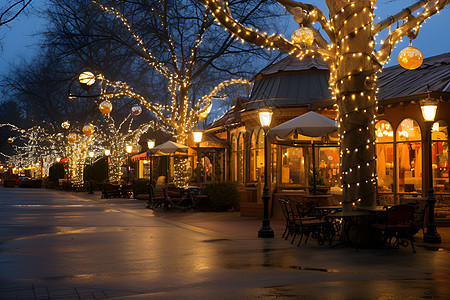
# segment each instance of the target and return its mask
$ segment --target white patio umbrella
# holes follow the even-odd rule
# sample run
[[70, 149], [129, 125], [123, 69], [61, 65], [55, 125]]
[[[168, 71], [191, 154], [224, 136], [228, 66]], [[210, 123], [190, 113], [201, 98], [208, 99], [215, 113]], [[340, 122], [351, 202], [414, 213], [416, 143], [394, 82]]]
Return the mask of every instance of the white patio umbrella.
[[[292, 119], [273, 128], [269, 130], [268, 135], [268, 139], [275, 140], [277, 137], [281, 139], [285, 139], [296, 133], [311, 137], [319, 137], [337, 130], [338, 126], [338, 122], [311, 111]], [[313, 180], [313, 184], [314, 194], [316, 193], [315, 168], [315, 155], [314, 144], [312, 140]]]
[[286, 138], [292, 134], [297, 133], [307, 136], [312, 137], [319, 137], [337, 130], [338, 126], [337, 121], [330, 119], [312, 111], [292, 119], [273, 128], [269, 130], [268, 134], [268, 138], [273, 140], [277, 137], [282, 139]]
[[179, 153], [187, 153], [189, 148], [189, 147], [172, 141], [168, 141], [164, 143], [154, 147], [154, 148], [148, 150], [147, 153], [149, 155], [159, 154], [160, 155], [165, 155]]

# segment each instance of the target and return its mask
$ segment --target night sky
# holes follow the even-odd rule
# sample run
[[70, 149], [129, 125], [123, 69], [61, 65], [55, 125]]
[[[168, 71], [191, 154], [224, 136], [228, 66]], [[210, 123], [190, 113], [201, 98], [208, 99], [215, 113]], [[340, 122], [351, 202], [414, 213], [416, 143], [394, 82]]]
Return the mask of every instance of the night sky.
[[[4, 48], [0, 58], [0, 74], [4, 74], [8, 72], [9, 64], [18, 63], [22, 59], [30, 59], [39, 49], [39, 36], [32, 36], [44, 28], [47, 21], [32, 14], [22, 16], [11, 24], [11, 28], [1, 27], [0, 34], [5, 38], [2, 40]], [[450, 20], [450, 4], [439, 14], [433, 16], [424, 23], [421, 28], [418, 37], [413, 41], [413, 45], [421, 50], [425, 58], [450, 51], [450, 40], [449, 36]], [[417, 1], [393, 1], [386, 0], [382, 1], [378, 1], [376, 12], [376, 22], [388, 16], [396, 13], [407, 6]], [[408, 45], [408, 39], [404, 38], [402, 42], [397, 45], [387, 66], [398, 64], [397, 59], [398, 52], [403, 48]], [[292, 20], [292, 26], [282, 33], [289, 37], [298, 25]], [[44, 8], [47, 0], [34, 0], [34, 8]], [[389, 30], [384, 30], [382, 36], [378, 36], [376, 39], [378, 47], [380, 40], [384, 39]], [[324, 10], [324, 1], [303, 1], [306, 3], [310, 2], [315, 4], [320, 2], [319, 8]]]

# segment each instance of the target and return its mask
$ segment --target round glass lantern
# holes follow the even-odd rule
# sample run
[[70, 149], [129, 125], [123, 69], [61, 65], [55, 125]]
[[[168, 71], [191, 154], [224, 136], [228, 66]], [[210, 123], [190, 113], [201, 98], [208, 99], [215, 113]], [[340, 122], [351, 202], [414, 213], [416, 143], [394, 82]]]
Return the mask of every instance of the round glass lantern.
[[14, 142], [14, 138], [13, 137], [9, 137], [7, 140], [8, 143], [13, 143]]
[[69, 133], [67, 137], [67, 140], [70, 142], [75, 142], [77, 138], [76, 134], [74, 133]]
[[133, 106], [131, 110], [132, 110], [133, 115], [137, 116], [141, 114], [142, 110], [141, 106], [137, 105]]
[[79, 75], [78, 79], [81, 84], [84, 84], [90, 86], [94, 84], [95, 82], [95, 76], [92, 72], [86, 71]]
[[308, 45], [312, 45], [314, 41], [314, 35], [310, 28], [304, 27], [298, 27], [293, 33], [291, 39], [294, 44], [305, 43]]
[[70, 122], [69, 121], [65, 121], [61, 123], [61, 127], [64, 129], [69, 129], [70, 126]]
[[99, 107], [100, 112], [104, 114], [107, 114], [111, 112], [113, 107], [112, 108], [112, 104], [109, 100], [105, 100], [100, 103], [98, 109]]
[[421, 66], [421, 65], [423, 61], [423, 56], [420, 50], [414, 47], [410, 46], [408, 46], [400, 51], [398, 57], [399, 64], [404, 68], [407, 69], [415, 69]]
[[93, 134], [94, 130], [94, 126], [93, 125], [89, 123], [90, 124], [87, 124], [83, 126], [82, 130], [85, 135], [89, 135]]

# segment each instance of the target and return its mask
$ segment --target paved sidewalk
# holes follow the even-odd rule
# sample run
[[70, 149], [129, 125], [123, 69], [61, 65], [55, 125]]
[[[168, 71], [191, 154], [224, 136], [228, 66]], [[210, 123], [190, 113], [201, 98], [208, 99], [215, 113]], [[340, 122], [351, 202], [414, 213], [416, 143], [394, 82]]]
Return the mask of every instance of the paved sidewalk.
[[74, 193], [41, 189], [4, 189], [0, 187], [0, 299], [243, 299], [450, 299], [450, 261], [448, 228], [437, 228], [444, 242], [438, 246], [420, 243], [419, 235], [415, 255], [410, 247], [398, 249], [356, 249], [343, 247], [331, 248], [326, 245], [320, 246], [313, 239], [298, 247], [280, 238], [283, 228], [283, 220], [270, 220], [276, 236], [272, 239], [256, 238], [262, 220], [240, 217], [238, 212], [226, 213], [184, 212], [145, 209], [145, 201], [130, 199], [100, 199], [100, 194]]

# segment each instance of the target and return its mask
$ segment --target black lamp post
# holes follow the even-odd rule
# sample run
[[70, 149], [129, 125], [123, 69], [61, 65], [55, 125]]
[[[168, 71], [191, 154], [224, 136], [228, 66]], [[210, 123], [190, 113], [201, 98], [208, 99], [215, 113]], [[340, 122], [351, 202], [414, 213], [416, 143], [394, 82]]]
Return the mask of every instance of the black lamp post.
[[90, 172], [89, 189], [88, 194], [93, 194], [93, 190], [92, 181], [93, 174], [92, 161], [94, 156], [94, 152], [92, 151], [89, 152], [90, 168]]
[[130, 174], [131, 164], [131, 160], [130, 155], [132, 151], [132, 145], [126, 145], [126, 151], [128, 155], [128, 165], [127, 172], [128, 182], [130, 182]]
[[106, 182], [109, 182], [109, 156], [111, 152], [110, 153], [110, 149], [106, 149], [105, 148], [104, 153], [106, 157]]
[[269, 110], [260, 110], [259, 115], [260, 123], [264, 130], [264, 185], [262, 197], [264, 208], [264, 214], [263, 218], [262, 225], [258, 232], [258, 237], [269, 238], [274, 237], [274, 232], [270, 226], [269, 213], [269, 204], [270, 196], [268, 186], [268, 155], [271, 151], [267, 151], [267, 134], [272, 118], [273, 111]]
[[[155, 145], [155, 140], [153, 139], [147, 139], [147, 145], [149, 150], [153, 149]], [[150, 175], [149, 173], [150, 184], [152, 184], [152, 155], [150, 155]]]
[[203, 136], [203, 132], [200, 128], [196, 128], [193, 132], [193, 135], [194, 143], [196, 143], [197, 149], [197, 186], [200, 186], [200, 145]]
[[436, 229], [435, 220], [435, 215], [434, 211], [436, 200], [434, 194], [433, 182], [432, 155], [432, 128], [434, 121], [437, 109], [437, 102], [429, 97], [422, 101], [421, 106], [422, 114], [425, 121], [426, 127], [426, 140], [428, 143], [428, 173], [429, 177], [428, 190], [427, 198], [426, 199], [429, 212], [429, 216], [428, 220], [427, 229], [424, 235], [423, 241], [427, 243], [441, 243], [441, 238]]

